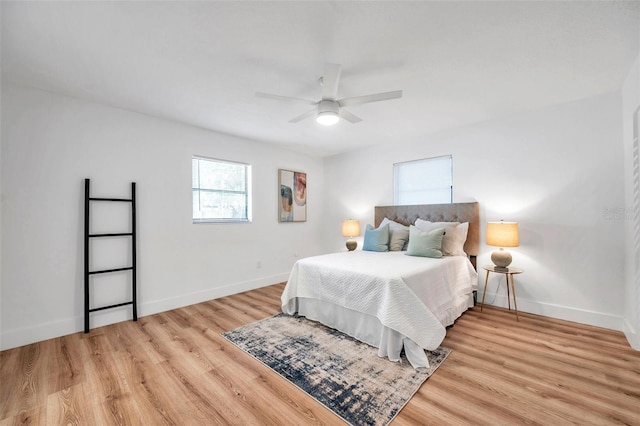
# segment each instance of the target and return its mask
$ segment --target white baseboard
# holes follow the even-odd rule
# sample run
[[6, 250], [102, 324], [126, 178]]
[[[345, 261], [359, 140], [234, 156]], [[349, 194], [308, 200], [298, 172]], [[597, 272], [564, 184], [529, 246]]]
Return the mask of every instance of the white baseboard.
[[146, 316], [194, 304], [251, 290], [287, 281], [289, 277], [289, 273], [285, 273], [245, 282], [231, 284], [226, 286], [213, 288], [200, 292], [191, 293], [172, 298], [152, 302], [140, 305], [139, 312], [139, 316]]
[[[623, 331], [623, 324], [624, 320], [621, 316], [558, 305], [528, 300], [517, 297], [518, 312], [524, 312], [595, 326], [619, 331]], [[506, 295], [486, 292], [485, 300], [486, 304], [507, 308], [508, 304]], [[481, 293], [479, 290], [478, 303], [481, 303]], [[514, 309], [513, 302], [511, 300], [511, 309]]]
[[[166, 299], [139, 303], [138, 310], [138, 318], [206, 301], [287, 281], [289, 274], [284, 273], [255, 280], [229, 284], [221, 287], [213, 288], [198, 292], [189, 293]], [[84, 320], [83, 315], [77, 316], [28, 327], [11, 330], [3, 330], [0, 336], [0, 350], [5, 350], [49, 339], [83, 331], [84, 327]], [[131, 319], [131, 310], [129, 306], [118, 309], [99, 311], [91, 314], [91, 328], [103, 326]]]
[[625, 319], [624, 323], [624, 327], [623, 331], [632, 348], [640, 351], [640, 333]]
[[[624, 332], [633, 348], [640, 350], [640, 334], [626, 321], [622, 317], [609, 314], [538, 302], [518, 298], [518, 307], [519, 311], [597, 326]], [[225, 286], [181, 295], [176, 297], [139, 304], [138, 316], [142, 317], [186, 306], [283, 282], [288, 279], [289, 273], [285, 273], [250, 281], [229, 284]], [[84, 325], [83, 315], [60, 320], [34, 326], [5, 331], [0, 334], [0, 350], [5, 350], [48, 339], [83, 331]], [[91, 321], [92, 328], [129, 320], [131, 319], [130, 309], [126, 307], [109, 311], [100, 311], [92, 314]], [[506, 296], [493, 293], [487, 293], [485, 303], [506, 308], [508, 306]], [[480, 304], [481, 291], [478, 295]]]

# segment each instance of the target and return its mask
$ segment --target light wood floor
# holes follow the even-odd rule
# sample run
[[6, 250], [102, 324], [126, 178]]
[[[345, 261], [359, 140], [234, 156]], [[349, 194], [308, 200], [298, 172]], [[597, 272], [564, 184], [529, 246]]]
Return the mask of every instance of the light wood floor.
[[[283, 284], [272, 286], [180, 309], [92, 330], [90, 334], [79, 333], [0, 352], [0, 425], [16, 424], [149, 425], [174, 424], [185, 425], [219, 424], [268, 425], [341, 424], [340, 420], [328, 410], [275, 373], [222, 338], [219, 333], [279, 313], [279, 298]], [[622, 333], [522, 313], [518, 324], [512, 312], [487, 306], [482, 314], [477, 307], [465, 313], [448, 332], [444, 345], [453, 349], [452, 354], [401, 411], [392, 425], [441, 424], [505, 425], [526, 423], [551, 425], [572, 424], [640, 424], [640, 353], [630, 348]]]

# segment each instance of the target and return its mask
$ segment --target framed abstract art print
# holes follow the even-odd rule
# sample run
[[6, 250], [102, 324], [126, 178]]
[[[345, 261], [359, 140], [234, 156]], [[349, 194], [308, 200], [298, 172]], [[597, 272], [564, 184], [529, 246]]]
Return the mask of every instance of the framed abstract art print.
[[279, 169], [278, 174], [279, 199], [278, 206], [278, 217], [279, 222], [302, 222], [306, 221], [307, 213], [307, 174], [302, 172]]

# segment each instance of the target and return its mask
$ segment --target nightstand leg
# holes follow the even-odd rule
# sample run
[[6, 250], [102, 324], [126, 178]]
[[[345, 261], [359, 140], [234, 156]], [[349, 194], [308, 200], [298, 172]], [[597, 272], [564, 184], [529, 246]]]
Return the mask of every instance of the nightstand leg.
[[511, 309], [510, 304], [510, 296], [509, 279], [509, 273], [507, 273], [505, 274], [506, 278], [506, 284], [507, 292], [508, 306], [509, 310]]
[[515, 284], [514, 278], [513, 274], [508, 274], [511, 275], [511, 283], [514, 301], [514, 304], [516, 316], [517, 321], [519, 322], [518, 314], [516, 297]]
[[488, 270], [487, 270], [485, 279], [485, 283], [482, 300], [481, 307], [481, 312], [482, 312], [485, 301], [486, 292], [488, 279], [490, 271]]

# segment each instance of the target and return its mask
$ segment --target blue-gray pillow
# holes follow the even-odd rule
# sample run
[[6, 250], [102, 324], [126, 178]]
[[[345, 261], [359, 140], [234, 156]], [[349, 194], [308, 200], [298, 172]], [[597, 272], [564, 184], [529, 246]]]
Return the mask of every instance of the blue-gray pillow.
[[384, 252], [389, 251], [389, 228], [388, 224], [375, 229], [370, 224], [366, 224], [365, 231], [363, 247], [363, 251], [367, 251]]
[[401, 251], [406, 250], [408, 242], [409, 236], [409, 227], [397, 222], [391, 220], [385, 217], [380, 224], [381, 226], [387, 224], [389, 225], [389, 251]]
[[406, 255], [436, 258], [442, 258], [442, 242], [445, 231], [444, 227], [435, 229], [425, 232], [412, 225], [409, 227], [409, 239], [407, 251]]

